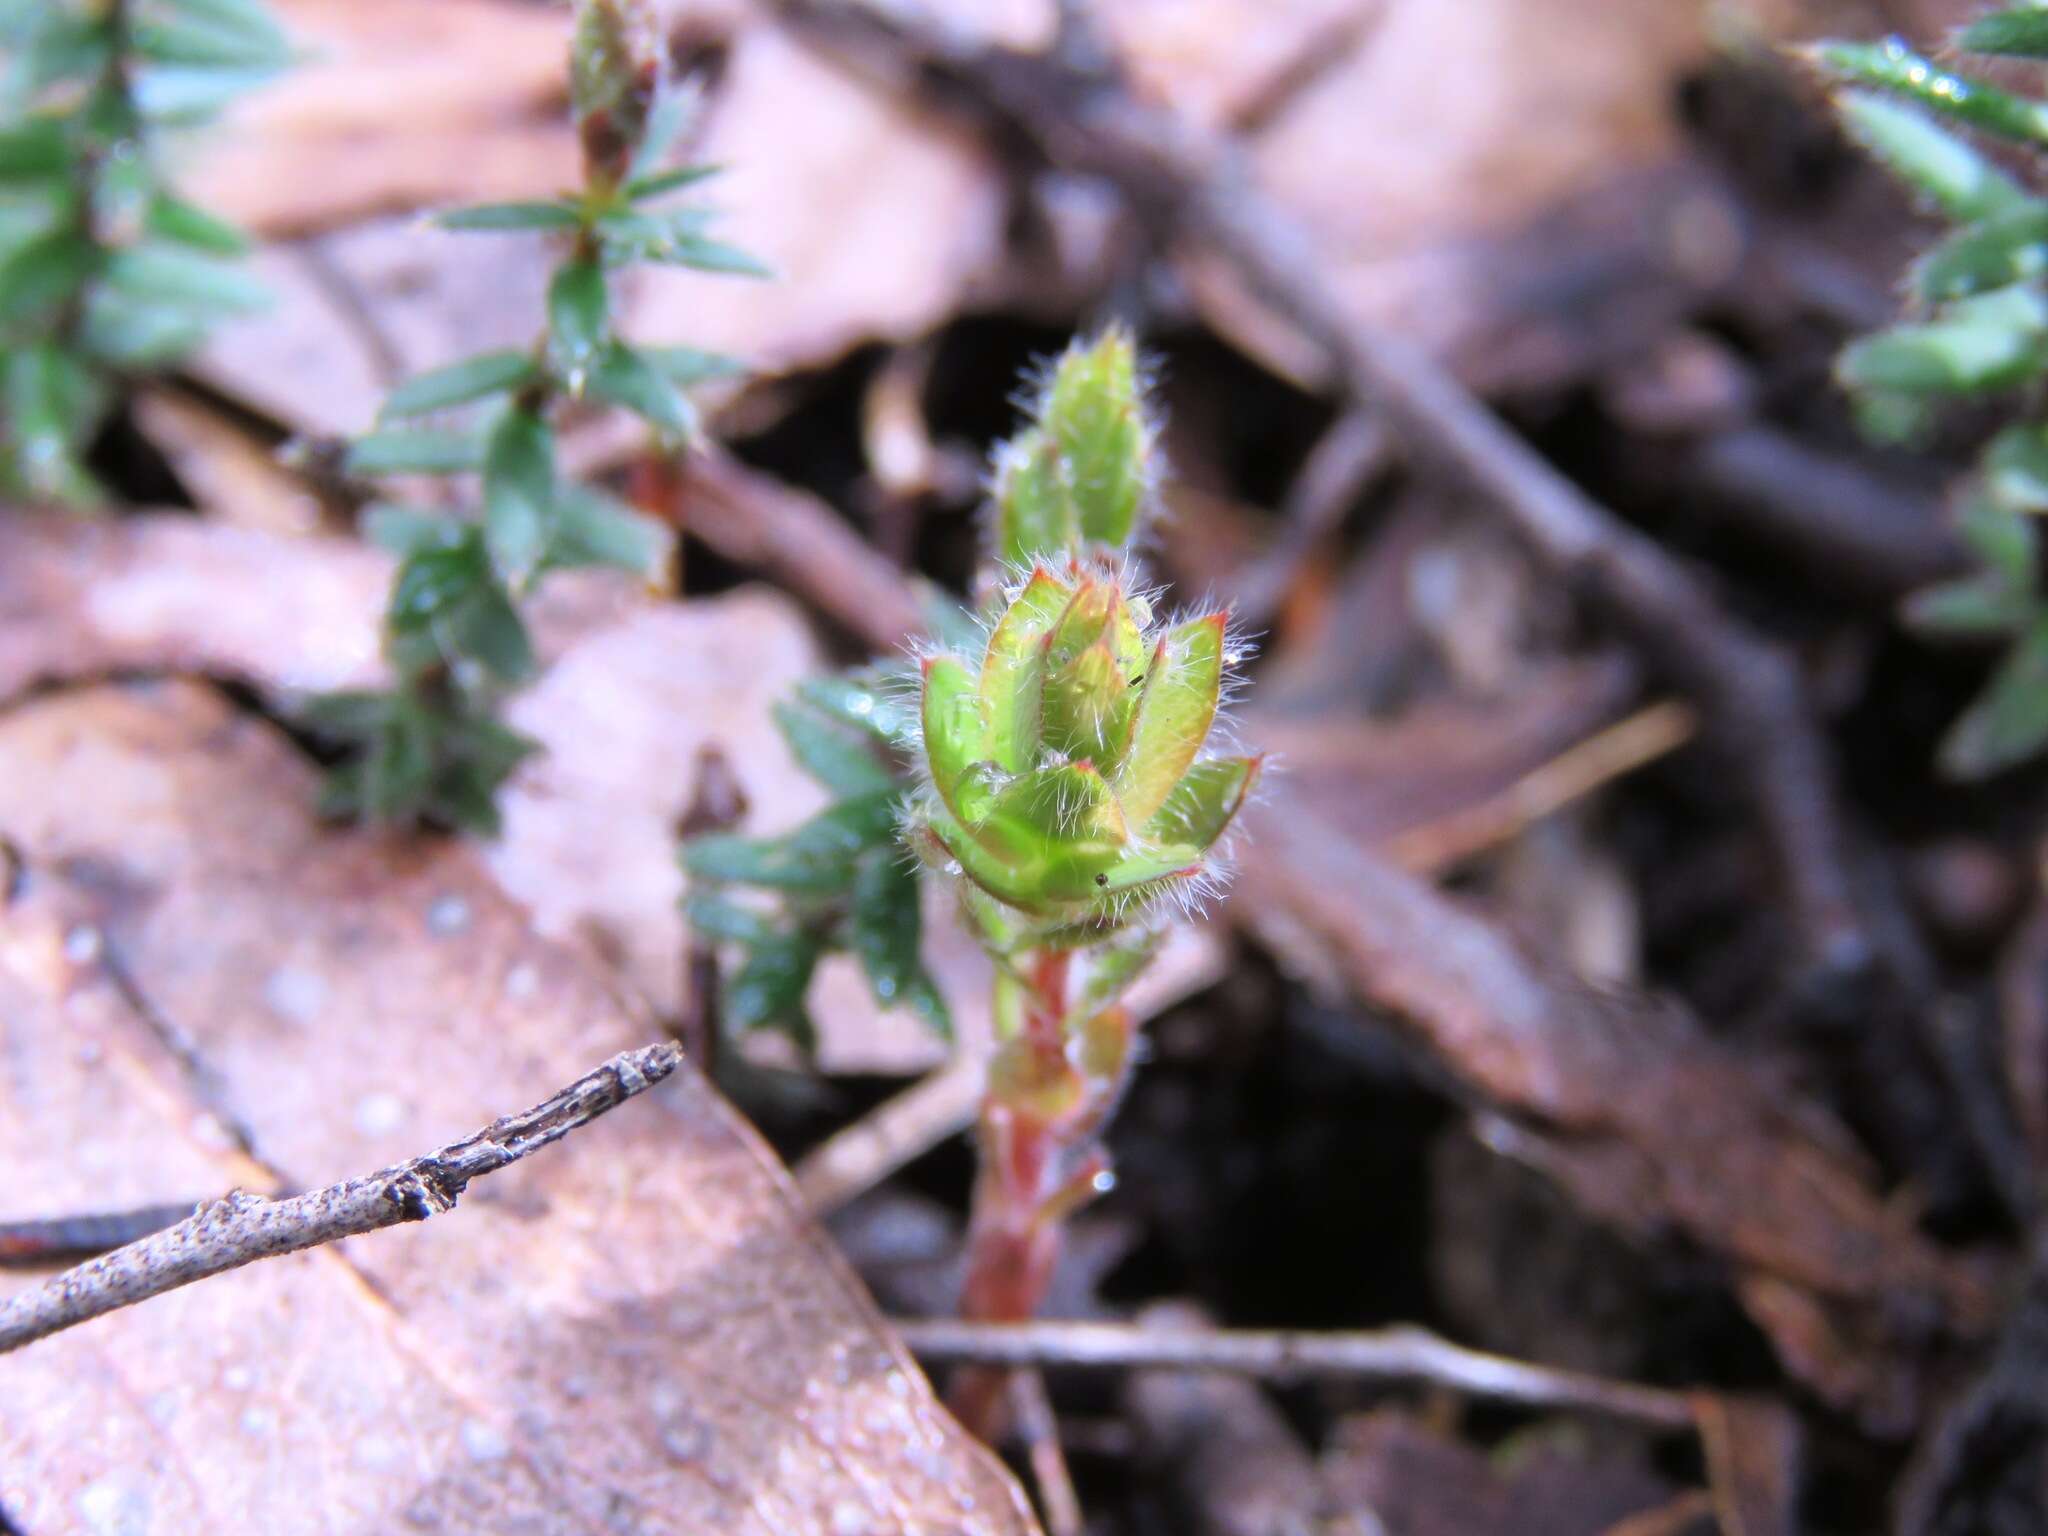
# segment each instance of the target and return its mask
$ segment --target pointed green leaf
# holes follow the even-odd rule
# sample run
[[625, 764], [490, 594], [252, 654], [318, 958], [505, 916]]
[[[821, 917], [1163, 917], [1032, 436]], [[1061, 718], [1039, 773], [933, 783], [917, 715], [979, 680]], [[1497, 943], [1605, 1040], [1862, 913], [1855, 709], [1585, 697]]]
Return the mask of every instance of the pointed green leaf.
[[2025, 140], [2048, 140], [2048, 107], [1939, 67], [1915, 52], [1898, 38], [1875, 44], [1830, 42], [1819, 45], [1809, 52], [1816, 63], [1838, 77], [1894, 92], [1938, 114], [1991, 132]]
[[130, 89], [137, 113], [148, 122], [179, 125], [205, 121], [238, 98], [266, 84], [277, 72], [274, 67], [154, 65], [135, 71]]
[[646, 202], [723, 174], [724, 166], [707, 164], [677, 167], [634, 177], [621, 189], [626, 200], [635, 203]]
[[684, 901], [684, 911], [693, 929], [704, 938], [753, 946], [772, 942], [779, 932], [768, 918], [713, 890], [691, 891]]
[[1842, 352], [1836, 371], [1846, 388], [1902, 393], [1960, 393], [2006, 388], [2026, 381], [2042, 367], [2048, 327], [2048, 300], [2028, 285], [2018, 285], [1952, 304], [1939, 319], [1923, 324], [1897, 326], [1853, 344]]
[[2035, 620], [2040, 604], [2031, 591], [2015, 587], [1995, 573], [1986, 572], [1917, 590], [1902, 605], [1902, 618], [1912, 629], [1934, 636], [1978, 637], [2017, 633]]
[[1912, 288], [1926, 304], [1943, 304], [2048, 275], [2048, 204], [2030, 199], [2008, 210], [1962, 228], [1928, 252], [1912, 267]]
[[1158, 954], [1169, 930], [1155, 926], [1124, 938], [1089, 948], [1083, 982], [1072, 1000], [1062, 1030], [1070, 1035], [1078, 1031], [1091, 1017], [1119, 1001]]
[[1144, 827], [1144, 837], [1155, 843], [1186, 846], [1205, 851], [1212, 847], [1241, 809], [1259, 773], [1259, 758], [1214, 758], [1195, 762], [1176, 784], [1158, 813]]
[[821, 895], [843, 894], [850, 886], [855, 859], [868, 848], [894, 844], [901, 796], [894, 789], [839, 802], [780, 838], [757, 838], [726, 834], [709, 835], [691, 840], [682, 851], [686, 873], [698, 879], [749, 884]]
[[1134, 346], [1128, 332], [1112, 327], [1091, 346], [1070, 348], [1057, 367], [1043, 417], [1043, 430], [1059, 444], [1084, 537], [1094, 542], [1122, 550], [1134, 531], [1146, 481], [1147, 434], [1141, 411]]
[[400, 670], [413, 671], [435, 660], [471, 660], [507, 682], [522, 680], [533, 668], [531, 644], [507, 595], [491, 570], [480, 534], [473, 527], [463, 526], [455, 538], [417, 549], [402, 561], [394, 583], [387, 622]]
[[1225, 620], [1222, 615], [1213, 615], [1177, 625], [1160, 641], [1139, 698], [1131, 748], [1114, 782], [1116, 791], [1132, 824], [1143, 826], [1157, 814], [1205, 742], [1219, 705], [1224, 667]]
[[181, 246], [150, 242], [118, 250], [108, 259], [103, 277], [112, 288], [144, 303], [237, 313], [254, 312], [270, 303], [269, 291], [239, 262], [224, 261]]
[[996, 466], [996, 557], [1007, 565], [1019, 568], [1038, 558], [1064, 557], [1076, 551], [1082, 533], [1065, 461], [1055, 440], [1049, 434], [1032, 428], [1011, 441], [999, 451]]
[[848, 927], [851, 946], [863, 965], [877, 1003], [884, 1008], [908, 1006], [943, 1037], [950, 1037], [950, 1018], [938, 993], [923, 968], [920, 949], [922, 927], [916, 869], [899, 846], [881, 846], [862, 854], [856, 865]]
[[894, 689], [872, 674], [854, 675], [837, 674], [808, 677], [798, 684], [799, 698], [845, 723], [865, 731], [879, 741], [892, 745], [899, 743], [919, 711], [908, 703], [903, 690]]
[[0, 263], [0, 324], [44, 324], [97, 270], [101, 257], [91, 242], [76, 232], [65, 228], [26, 242]]
[[604, 347], [589, 375], [588, 390], [593, 396], [636, 413], [671, 438], [685, 438], [693, 428], [693, 413], [669, 380], [638, 352], [621, 342], [613, 341]]
[[956, 817], [969, 824], [977, 822], [987, 809], [986, 779], [974, 769], [988, 758], [986, 713], [973, 676], [956, 657], [941, 655], [924, 659], [921, 710], [924, 758], [935, 788]]
[[129, 44], [139, 56], [157, 64], [196, 68], [275, 71], [291, 63], [291, 53], [282, 36], [274, 27], [264, 28], [193, 18], [158, 20], [144, 16], [130, 23]]
[[736, 1033], [768, 1027], [786, 1033], [807, 1057], [816, 1051], [816, 1031], [803, 1002], [822, 947], [818, 939], [800, 928], [753, 947], [727, 989], [725, 999], [729, 1025]]
[[1958, 47], [1977, 52], [2033, 58], [2048, 58], [2048, 11], [2030, 3], [1980, 16], [1964, 27], [1956, 40]]
[[366, 476], [405, 474], [452, 474], [476, 470], [483, 464], [484, 443], [475, 435], [404, 429], [375, 430], [351, 443], [343, 464], [350, 474]]
[[1047, 749], [1093, 764], [1103, 772], [1114, 773], [1129, 746], [1137, 696], [1106, 635], [1060, 667], [1048, 669], [1043, 694], [1042, 737]]
[[1965, 780], [1982, 779], [2032, 757], [2048, 742], [2048, 622], [2039, 622], [2016, 642], [1980, 696], [1955, 723], [1941, 746], [1940, 765], [1950, 777]]
[[150, 203], [144, 228], [159, 239], [223, 257], [244, 256], [251, 247], [248, 238], [235, 226], [193, 205], [161, 192]]
[[46, 181], [68, 175], [71, 167], [71, 150], [62, 122], [55, 117], [37, 117], [0, 131], [0, 184]]
[[780, 700], [773, 708], [774, 721], [801, 767], [838, 799], [904, 789], [894, 773], [876, 757], [874, 737], [807, 705]]
[[530, 353], [506, 350], [481, 354], [409, 377], [394, 389], [380, 412], [384, 418], [400, 418], [424, 414], [523, 388], [539, 377], [539, 368]]
[[574, 229], [582, 223], [582, 213], [572, 204], [561, 201], [526, 201], [477, 205], [451, 210], [438, 215], [435, 222], [451, 231], [500, 232]]
[[978, 683], [986, 732], [986, 756], [1005, 772], [1016, 773], [1032, 766], [1038, 749], [1043, 675], [1042, 642], [1073, 596], [1073, 590], [1039, 566], [1008, 606], [991, 634]]
[[1129, 854], [1112, 866], [1098, 884], [1105, 898], [1138, 890], [1144, 887], [1191, 877], [1201, 870], [1201, 850], [1183, 845], [1171, 845], [1146, 851]]
[[2031, 589], [2036, 579], [2038, 534], [2035, 521], [2024, 509], [2024, 505], [1973, 496], [1964, 502], [1958, 530], [1965, 542], [1989, 566], [2015, 588]]
[[544, 421], [530, 411], [517, 407], [505, 411], [491, 431], [486, 450], [483, 477], [485, 539], [496, 569], [508, 585], [519, 590], [535, 573], [552, 540], [555, 487], [553, 434]]
[[697, 235], [678, 237], [666, 250], [651, 250], [644, 253], [647, 259], [701, 271], [766, 279], [775, 276], [774, 270], [746, 251], [726, 243]]
[[595, 488], [572, 483], [558, 488], [553, 508], [554, 532], [544, 563], [549, 568], [611, 567], [653, 577], [666, 567], [674, 536], [660, 523]]
[[364, 510], [359, 525], [362, 536], [372, 544], [402, 557], [426, 550], [460, 543], [466, 533], [467, 525], [441, 512], [378, 502]]
[[162, 367], [178, 360], [204, 340], [209, 327], [201, 317], [188, 310], [167, 309], [112, 292], [104, 286], [96, 286], [88, 296], [81, 342], [83, 350], [95, 359], [118, 368], [145, 369]]
[[548, 351], [557, 371], [566, 379], [573, 394], [581, 394], [588, 373], [607, 334], [609, 322], [607, 285], [601, 267], [593, 261], [573, 261], [560, 267], [551, 282], [547, 300], [549, 323]]
[[1975, 220], [2008, 212], [2030, 201], [2019, 185], [1979, 151], [1917, 109], [1865, 91], [1841, 91], [1835, 103], [1847, 133], [1910, 187], [1929, 198], [1953, 219]]

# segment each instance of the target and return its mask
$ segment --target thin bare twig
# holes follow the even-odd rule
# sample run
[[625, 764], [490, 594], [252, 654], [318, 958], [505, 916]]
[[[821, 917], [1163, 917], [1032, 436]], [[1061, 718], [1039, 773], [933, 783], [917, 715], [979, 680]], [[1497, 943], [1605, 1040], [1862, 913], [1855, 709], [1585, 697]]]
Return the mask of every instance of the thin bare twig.
[[1038, 1490], [1048, 1536], [1082, 1536], [1085, 1522], [1061, 1442], [1058, 1423], [1042, 1377], [1036, 1370], [1016, 1372], [1011, 1379], [1011, 1404]]
[[792, 1174], [808, 1209], [820, 1218], [838, 1209], [910, 1161], [972, 1124], [984, 1089], [986, 1062], [983, 1051], [964, 1050], [946, 1065], [876, 1107], [873, 1111], [822, 1142], [795, 1165]]
[[295, 1252], [450, 1210], [471, 1180], [500, 1169], [553, 1142], [672, 1074], [684, 1059], [678, 1045], [662, 1043], [622, 1053], [527, 1111], [498, 1120], [469, 1138], [374, 1174], [275, 1202], [239, 1192], [203, 1207], [186, 1220], [51, 1278], [0, 1303], [0, 1353], [5, 1353], [93, 1318], [264, 1258]]
[[1675, 1430], [1694, 1427], [1694, 1410], [1684, 1394], [1514, 1360], [1458, 1346], [1417, 1327], [1398, 1327], [1369, 1331], [1315, 1333], [1278, 1330], [1153, 1330], [1122, 1323], [1063, 1321], [980, 1323], [946, 1319], [892, 1320], [895, 1330], [912, 1352], [928, 1362], [963, 1362], [1012, 1367], [1168, 1368], [1227, 1371], [1283, 1382], [1313, 1377], [1426, 1381], [1479, 1397], [1536, 1407], [1579, 1409]]
[[59, 1263], [74, 1263], [141, 1239], [189, 1217], [202, 1202], [188, 1201], [115, 1211], [83, 1212], [47, 1218], [0, 1222], [0, 1267], [44, 1267]]

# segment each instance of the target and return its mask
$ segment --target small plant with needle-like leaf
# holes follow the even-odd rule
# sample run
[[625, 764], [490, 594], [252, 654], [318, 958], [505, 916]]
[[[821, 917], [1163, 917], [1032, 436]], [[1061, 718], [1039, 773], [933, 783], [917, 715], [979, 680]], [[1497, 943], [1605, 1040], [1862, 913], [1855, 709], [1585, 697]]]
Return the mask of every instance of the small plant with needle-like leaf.
[[[1837, 373], [1875, 434], [1896, 439], [1914, 435], [1945, 400], [2010, 398], [2016, 419], [1990, 440], [1964, 498], [1960, 527], [1980, 563], [1976, 573], [1914, 594], [1905, 608], [1908, 622], [1928, 634], [2002, 641], [2007, 655], [1982, 693], [1953, 725], [1941, 749], [1942, 768], [1956, 778], [1981, 777], [2038, 754], [2048, 742], [2048, 606], [2038, 573], [2038, 517], [2048, 510], [2048, 423], [2042, 420], [2039, 382], [2048, 375], [2048, 201], [1959, 130], [1974, 130], [2038, 154], [2048, 143], [2048, 101], [2005, 89], [1927, 58], [1896, 38], [1875, 44], [1827, 42], [1808, 52], [1815, 65], [1841, 84], [1835, 101], [1847, 130], [1953, 227], [1913, 265], [1904, 284], [1910, 312], [1902, 322], [1849, 346], [1839, 360]], [[1956, 50], [2025, 59], [2048, 60], [2048, 8], [2023, 5], [1986, 13], [1957, 34]]]
[[233, 97], [261, 83], [291, 62], [287, 39], [263, 6], [252, 0], [5, 0], [0, 5], [0, 494], [85, 507], [104, 499], [84, 460], [129, 379], [175, 364], [221, 319], [260, 306], [265, 294], [242, 267], [245, 239], [229, 224], [179, 197], [163, 175], [163, 141], [170, 132], [202, 122]]
[[[578, 0], [571, 49], [571, 95], [585, 172], [582, 189], [551, 199], [463, 208], [440, 218], [449, 230], [560, 236], [567, 247], [548, 287], [544, 332], [529, 349], [488, 352], [415, 377], [391, 394], [379, 428], [350, 446], [345, 467], [356, 477], [479, 475], [479, 517], [379, 504], [366, 514], [365, 531], [401, 559], [385, 621], [386, 654], [396, 681], [389, 690], [328, 694], [310, 703], [307, 724], [346, 750], [327, 782], [324, 805], [333, 814], [494, 830], [496, 789], [534, 745], [496, 718], [500, 698], [532, 675], [536, 659], [518, 604], [550, 570], [606, 564], [654, 576], [667, 562], [664, 530], [597, 487], [564, 479], [556, 464], [554, 418], [579, 401], [617, 407], [643, 417], [665, 448], [679, 446], [695, 426], [685, 387], [738, 369], [731, 360], [686, 347], [637, 345], [618, 333], [612, 310], [612, 275], [635, 262], [654, 262], [719, 272], [764, 275], [757, 262], [707, 234], [711, 211], [674, 202], [674, 195], [714, 173], [709, 166], [661, 166], [688, 109], [687, 95], [665, 80], [665, 42], [643, 0]], [[487, 401], [501, 402], [481, 432], [403, 425]]]
[[[1217, 888], [1218, 847], [1259, 776], [1260, 759], [1215, 750], [1216, 722], [1240, 650], [1220, 612], [1168, 620], [1138, 576], [1134, 545], [1155, 500], [1155, 447], [1131, 338], [1116, 330], [1071, 349], [1052, 370], [1025, 430], [997, 454], [993, 523], [998, 587], [978, 631], [920, 659], [914, 717], [895, 729], [916, 775], [889, 830], [956, 891], [969, 926], [994, 959], [996, 1048], [979, 1117], [980, 1168], [972, 1212], [964, 1311], [977, 1319], [1022, 1319], [1036, 1312], [1051, 1274], [1064, 1217], [1107, 1185], [1110, 1170], [1099, 1137], [1133, 1067], [1135, 1023], [1121, 999], [1158, 949], [1166, 917]], [[816, 821], [782, 844], [721, 838], [686, 854], [693, 875], [790, 889], [793, 875], [850, 855]], [[986, 1424], [989, 1405], [969, 1382], [969, 1421]], [[885, 844], [869, 822], [855, 841], [869, 858]], [[721, 937], [748, 938], [737, 924], [705, 924]], [[871, 696], [855, 713], [872, 721], [879, 705]]]

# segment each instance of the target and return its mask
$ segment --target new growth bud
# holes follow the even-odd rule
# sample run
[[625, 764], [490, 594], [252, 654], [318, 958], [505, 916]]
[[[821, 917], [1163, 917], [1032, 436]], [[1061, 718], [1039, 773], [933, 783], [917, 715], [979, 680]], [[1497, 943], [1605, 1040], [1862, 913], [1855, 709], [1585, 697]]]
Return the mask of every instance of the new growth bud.
[[1114, 329], [1093, 345], [1068, 350], [1043, 395], [1036, 419], [1001, 455], [997, 523], [1000, 547], [1029, 573], [1005, 594], [981, 658], [935, 655], [923, 665], [922, 732], [930, 790], [917, 809], [915, 837], [923, 853], [1023, 920], [1011, 937], [1023, 943], [1084, 944], [1128, 923], [1161, 897], [1197, 880], [1258, 775], [1258, 758], [1204, 756], [1229, 666], [1225, 619], [1218, 613], [1167, 626], [1156, 622], [1148, 599], [1130, 590], [1127, 549], [1148, 496], [1151, 445], [1130, 337]]
[[627, 178], [635, 154], [646, 135], [663, 82], [665, 51], [651, 0], [577, 0], [571, 54], [571, 97], [574, 118], [586, 165], [587, 179], [594, 185], [616, 185]]
[[1035, 411], [1036, 423], [1006, 445], [997, 458], [996, 556], [1007, 565], [1021, 569], [1035, 560], [1078, 556], [1091, 547], [1120, 551], [1128, 548], [1151, 495], [1152, 432], [1145, 418], [1135, 348], [1129, 333], [1113, 326], [1089, 347], [1076, 342], [1061, 359]]

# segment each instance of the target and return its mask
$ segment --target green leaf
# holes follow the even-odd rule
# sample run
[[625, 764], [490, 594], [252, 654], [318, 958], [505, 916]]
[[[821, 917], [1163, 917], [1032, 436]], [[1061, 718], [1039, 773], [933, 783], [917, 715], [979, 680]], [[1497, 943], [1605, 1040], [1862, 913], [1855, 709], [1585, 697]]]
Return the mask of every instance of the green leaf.
[[73, 230], [52, 231], [21, 246], [0, 265], [0, 324], [43, 323], [96, 272], [100, 257], [92, 243]]
[[402, 557], [426, 550], [456, 544], [466, 536], [468, 525], [440, 512], [378, 502], [365, 509], [360, 519], [359, 530], [365, 539], [380, 548]]
[[1221, 615], [1213, 615], [1177, 625], [1160, 641], [1140, 695], [1131, 748], [1114, 783], [1130, 822], [1143, 827], [1158, 813], [1199, 752], [1212, 725], [1219, 704], [1224, 670], [1225, 621]]
[[891, 843], [896, 835], [900, 796], [893, 790], [839, 802], [781, 838], [758, 838], [718, 833], [695, 839], [685, 846], [682, 856], [686, 873], [697, 879], [743, 883], [819, 895], [842, 894], [850, 887], [855, 859], [868, 848]]
[[2029, 201], [2017, 182], [1963, 139], [1943, 127], [1917, 109], [1865, 91], [1839, 92], [1835, 105], [1848, 134], [1904, 182], [1933, 201], [1954, 220], [1973, 220], [2003, 214]]
[[707, 890], [689, 892], [684, 902], [685, 914], [693, 929], [704, 938], [753, 946], [772, 943], [780, 932], [769, 919], [721, 894]]
[[716, 378], [739, 376], [746, 372], [746, 366], [737, 359], [722, 354], [678, 346], [638, 347], [639, 355], [679, 389]]
[[2017, 588], [2031, 588], [2035, 582], [2038, 535], [2034, 519], [2012, 504], [1983, 497], [1971, 497], [1964, 502], [1958, 530], [1963, 539], [1986, 564]]
[[417, 550], [402, 561], [393, 589], [387, 623], [408, 671], [435, 659], [474, 662], [504, 682], [518, 682], [531, 673], [533, 662], [531, 642], [508, 595], [493, 571], [480, 534], [466, 525], [456, 540]]
[[160, 239], [219, 256], [237, 257], [247, 254], [251, 243], [235, 226], [195, 206], [160, 192], [150, 203], [144, 226], [148, 233]]
[[1940, 748], [1939, 764], [1948, 776], [1966, 781], [1985, 778], [2035, 755], [2048, 740], [2048, 621], [2039, 621], [2015, 643], [1982, 693], [1954, 724]]
[[2016, 588], [1995, 573], [1986, 572], [1922, 589], [1910, 595], [1902, 606], [1902, 618], [1913, 630], [1938, 637], [1977, 637], [2017, 633], [2035, 620], [2040, 605], [2030, 590]]
[[481, 354], [407, 378], [391, 393], [380, 414], [385, 418], [400, 418], [428, 413], [525, 387], [539, 376], [538, 365], [529, 353], [507, 350]]
[[99, 360], [116, 367], [140, 369], [162, 367], [182, 357], [205, 338], [208, 327], [203, 319], [189, 311], [151, 305], [97, 286], [88, 296], [82, 341], [84, 349]]
[[[1988, 446], [1983, 457], [1986, 491], [2002, 506], [2018, 513], [2048, 513], [2048, 426], [2024, 422], [2001, 431]], [[2032, 557], [2030, 545], [2024, 555], [2029, 571]]]
[[651, 577], [665, 567], [674, 540], [668, 528], [601, 491], [572, 482], [558, 489], [554, 506], [554, 538], [546, 553], [545, 566], [552, 570], [599, 566], [616, 568]]
[[997, 508], [996, 557], [1007, 566], [1021, 567], [1040, 557], [1064, 556], [1075, 548], [1081, 536], [1079, 517], [1067, 473], [1067, 464], [1054, 437], [1032, 428], [1002, 446], [997, 455], [995, 499]]
[[895, 774], [876, 757], [874, 738], [809, 705], [778, 700], [773, 709], [775, 723], [803, 770], [839, 798], [903, 790]]
[[926, 658], [922, 665], [921, 710], [923, 757], [934, 787], [957, 819], [970, 826], [985, 816], [990, 804], [989, 779], [976, 769], [990, 757], [987, 713], [975, 676], [955, 657], [940, 655]]
[[923, 967], [920, 950], [922, 929], [916, 869], [898, 846], [884, 846], [870, 850], [857, 860], [848, 928], [851, 947], [863, 965], [876, 1003], [885, 1008], [908, 1006], [943, 1038], [951, 1038], [951, 1020], [941, 997]]
[[2032, 199], [1957, 231], [1917, 261], [1911, 269], [1913, 289], [1926, 304], [1942, 304], [2048, 275], [2048, 205]]
[[266, 84], [277, 72], [274, 67], [235, 67], [159, 65], [136, 70], [131, 83], [131, 94], [137, 113], [147, 121], [168, 124], [187, 124], [207, 120], [231, 102]]
[[1057, 367], [1045, 406], [1042, 429], [1058, 443], [1084, 538], [1114, 549], [1125, 548], [1133, 532], [1146, 486], [1148, 445], [1137, 379], [1135, 348], [1128, 331], [1111, 327], [1092, 346], [1070, 348]]
[[1965, 393], [2007, 388], [2022, 383], [2041, 368], [2044, 358], [2044, 336], [2048, 336], [2048, 302], [2030, 286], [2016, 285], [1952, 304], [1940, 318], [1924, 324], [1898, 326], [1850, 345], [1838, 359], [1837, 374], [1846, 388], [1901, 393]]
[[477, 205], [448, 211], [437, 216], [435, 222], [451, 231], [500, 232], [573, 229], [580, 226], [583, 217], [576, 205], [563, 201], [522, 201]]
[[767, 279], [775, 275], [773, 269], [738, 247], [699, 235], [678, 236], [667, 248], [646, 250], [639, 253], [646, 259], [701, 271]]
[[1897, 37], [1877, 44], [1831, 42], [1818, 45], [1809, 52], [1815, 62], [1838, 77], [1891, 91], [1939, 114], [2000, 135], [2038, 142], [2048, 138], [2048, 107], [1941, 68], [1918, 54]]
[[1152, 842], [1188, 846], [1205, 852], [1213, 846], [1242, 808], [1258, 776], [1261, 764], [1258, 758], [1216, 758], [1195, 762], [1176, 784], [1158, 813], [1144, 827], [1144, 837]]
[[278, 70], [292, 62], [289, 47], [275, 27], [261, 28], [214, 19], [155, 20], [145, 16], [135, 19], [129, 27], [129, 44], [141, 58], [163, 65], [211, 69]]
[[616, 340], [605, 345], [588, 376], [588, 392], [607, 402], [636, 413], [673, 439], [688, 436], [694, 424], [691, 410], [667, 378], [635, 350]]
[[545, 422], [532, 412], [516, 406], [506, 411], [492, 429], [486, 449], [483, 473], [484, 535], [494, 566], [508, 586], [521, 589], [537, 571], [552, 539], [555, 486], [553, 434]]
[[753, 947], [726, 990], [726, 1011], [731, 1028], [740, 1032], [769, 1027], [787, 1034], [807, 1057], [816, 1052], [816, 1031], [803, 1004], [822, 946], [816, 937], [800, 929]]
[[627, 171], [627, 184], [651, 178], [659, 173], [655, 169], [669, 153], [693, 114], [699, 94], [695, 89], [673, 86], [659, 92], [648, 116], [639, 142], [633, 152]]
[[718, 165], [695, 165], [679, 167], [634, 177], [625, 184], [622, 190], [624, 198], [631, 203], [643, 203], [722, 174], [725, 168]]
[[476, 435], [411, 429], [386, 429], [367, 434], [351, 443], [343, 464], [350, 474], [369, 476], [404, 474], [452, 474], [476, 470], [482, 467], [485, 447]]
[[1071, 1035], [1097, 1013], [1119, 1001], [1162, 949], [1168, 929], [1156, 926], [1119, 941], [1092, 946], [1089, 950], [1084, 979], [1064, 1021], [1063, 1032]]
[[573, 261], [560, 267], [551, 281], [547, 301], [549, 324], [548, 351], [557, 371], [565, 377], [572, 394], [581, 395], [589, 371], [606, 336], [609, 322], [607, 285], [600, 265], [590, 261]]
[[29, 494], [55, 501], [76, 501], [85, 490], [84, 473], [77, 460], [78, 450], [95, 432], [107, 404], [107, 389], [69, 352], [55, 343], [40, 343], [0, 353], [0, 421], [12, 465]]
[[1043, 677], [1043, 642], [1073, 596], [1073, 589], [1037, 567], [1004, 612], [990, 635], [978, 685], [987, 735], [985, 755], [1005, 772], [1020, 772], [1032, 765], [1038, 748]]
[[151, 242], [117, 250], [107, 262], [104, 277], [111, 288], [143, 303], [243, 314], [261, 309], [271, 301], [268, 291], [240, 263], [220, 260], [182, 246]]
[[899, 694], [891, 692], [878, 681], [839, 674], [806, 677], [798, 685], [799, 698], [845, 723], [867, 731], [882, 743], [898, 744], [916, 714]]
[[1981, 16], [1963, 28], [1956, 40], [1958, 47], [1975, 52], [2035, 58], [2048, 58], [2048, 11], [2033, 5], [2022, 5]]
[[52, 117], [38, 117], [0, 131], [0, 183], [11, 184], [51, 180], [67, 176], [71, 171], [72, 153], [62, 122]]

